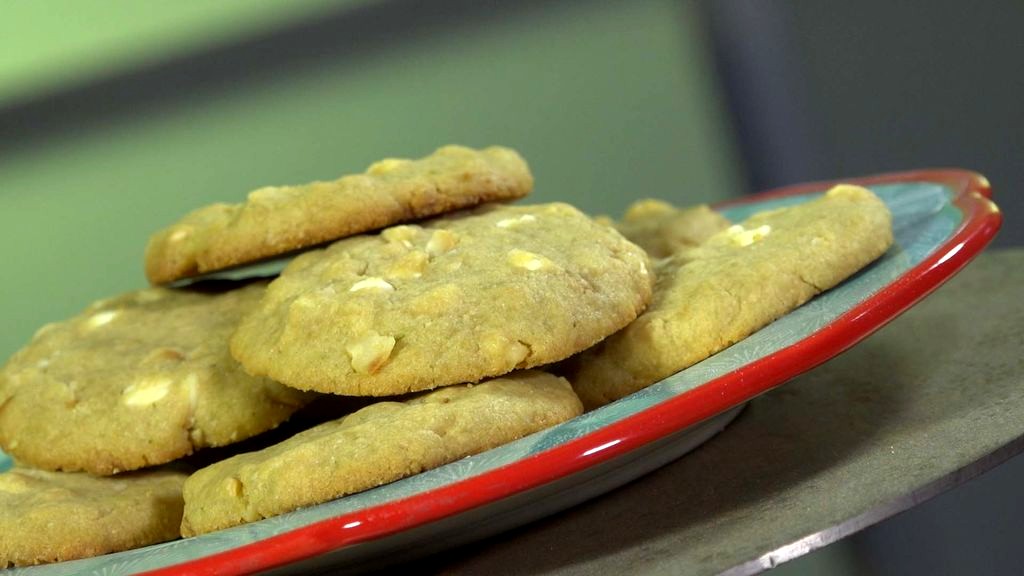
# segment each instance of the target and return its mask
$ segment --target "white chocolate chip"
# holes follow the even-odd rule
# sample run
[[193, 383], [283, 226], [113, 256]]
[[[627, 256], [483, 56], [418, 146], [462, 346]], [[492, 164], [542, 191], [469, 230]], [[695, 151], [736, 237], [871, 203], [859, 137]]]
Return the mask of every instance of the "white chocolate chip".
[[355, 283], [350, 287], [349, 292], [355, 292], [363, 290], [371, 290], [387, 292], [391, 292], [395, 290], [394, 286], [383, 279], [378, 277], [369, 277]]
[[426, 252], [415, 250], [410, 252], [393, 264], [385, 271], [385, 275], [392, 278], [399, 278], [404, 279], [421, 277], [429, 261], [429, 257]]
[[58, 324], [54, 322], [45, 324], [38, 329], [33, 335], [33, 339], [39, 338], [56, 328]]
[[248, 200], [255, 202], [270, 202], [284, 198], [287, 194], [288, 188], [284, 187], [267, 186], [253, 191], [248, 194]]
[[523, 341], [512, 338], [499, 332], [491, 332], [480, 335], [477, 342], [480, 356], [486, 359], [505, 370], [521, 366], [530, 355], [532, 351], [529, 345]]
[[458, 235], [448, 230], [440, 229], [434, 231], [426, 246], [426, 251], [430, 256], [435, 257], [445, 253], [453, 249], [458, 242]]
[[90, 317], [86, 322], [86, 326], [91, 329], [97, 328], [107, 324], [114, 320], [119, 314], [119, 312], [111, 310], [97, 313]]
[[166, 396], [170, 389], [172, 382], [170, 378], [157, 376], [145, 378], [125, 388], [122, 394], [122, 400], [125, 405], [135, 407], [142, 407], [151, 405], [157, 402]]
[[193, 373], [188, 375], [183, 382], [183, 387], [186, 391], [190, 412], [193, 416], [198, 406], [199, 392], [199, 381], [197, 375]]
[[766, 224], [753, 229], [746, 230], [742, 225], [731, 225], [727, 230], [727, 233], [735, 244], [743, 247], [748, 246], [762, 239], [770, 234], [771, 230], [771, 226]]
[[753, 230], [758, 240], [768, 236], [771, 232], [772, 229], [770, 225], [764, 224]]
[[366, 172], [373, 175], [380, 175], [385, 174], [412, 162], [406, 159], [387, 158], [376, 162], [369, 167]]
[[105, 298], [94, 302], [88, 306], [87, 311], [91, 311], [102, 310], [109, 307], [114, 300], [113, 296], [110, 298]]
[[179, 242], [185, 239], [191, 233], [191, 229], [186, 227], [185, 227], [175, 229], [169, 236], [168, 239], [169, 242]]
[[368, 266], [365, 261], [349, 258], [345, 258], [335, 259], [321, 263], [316, 266], [325, 279], [330, 281], [337, 280], [346, 280], [350, 279], [354, 276], [361, 276], [365, 273]]
[[369, 331], [363, 337], [348, 344], [346, 350], [350, 356], [352, 368], [359, 374], [374, 374], [386, 363], [390, 356], [396, 342], [395, 338], [390, 336], [383, 336], [373, 331]]
[[506, 352], [506, 357], [510, 365], [517, 367], [528, 357], [531, 351], [530, 347], [519, 341], [516, 341], [511, 343]]
[[531, 271], [535, 271], [553, 267], [554, 265], [550, 260], [542, 256], [526, 251], [518, 249], [513, 249], [508, 252], [507, 256], [508, 262], [514, 266], [522, 268]]
[[577, 213], [577, 210], [571, 206], [563, 202], [555, 202], [548, 204], [544, 207], [543, 212], [551, 214], [567, 215]]
[[381, 232], [381, 237], [386, 241], [390, 243], [398, 243], [407, 248], [413, 248], [412, 240], [414, 240], [421, 227], [413, 225], [400, 225], [386, 229]]
[[525, 214], [515, 218], [508, 218], [497, 221], [496, 226], [500, 228], [510, 228], [518, 226], [524, 223], [533, 222], [537, 220], [537, 218], [530, 214]]
[[235, 498], [241, 497], [243, 491], [243, 487], [241, 481], [233, 476], [224, 480], [224, 486], [228, 495]]
[[412, 298], [409, 302], [409, 311], [415, 315], [438, 313], [443, 313], [456, 307], [464, 298], [463, 291], [454, 283], [445, 283], [430, 289]]
[[189, 409], [188, 425], [192, 438], [201, 441], [201, 431], [192, 431], [195, 424], [195, 415], [198, 407], [199, 397], [199, 381], [197, 375], [193, 373], [187, 376], [183, 382], [183, 386], [187, 398]]

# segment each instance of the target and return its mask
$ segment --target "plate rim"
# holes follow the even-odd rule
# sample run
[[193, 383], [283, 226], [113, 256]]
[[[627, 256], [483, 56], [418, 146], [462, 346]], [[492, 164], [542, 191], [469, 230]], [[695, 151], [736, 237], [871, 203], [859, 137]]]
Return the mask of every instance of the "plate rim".
[[685, 392], [564, 443], [481, 474], [394, 501], [320, 520], [255, 542], [144, 572], [149, 575], [178, 574], [235, 574], [278, 568], [341, 548], [427, 524], [569, 476], [591, 466], [615, 458], [672, 433], [690, 427], [768, 391], [838, 355], [888, 323], [951, 278], [990, 242], [1002, 224], [1002, 214], [992, 201], [989, 181], [981, 174], [964, 169], [942, 168], [878, 174], [869, 176], [809, 182], [777, 188], [712, 205], [717, 209], [818, 192], [840, 183], [871, 185], [916, 182], [942, 184], [954, 193], [950, 201], [964, 216], [950, 236], [916, 265], [824, 327], [784, 348]]

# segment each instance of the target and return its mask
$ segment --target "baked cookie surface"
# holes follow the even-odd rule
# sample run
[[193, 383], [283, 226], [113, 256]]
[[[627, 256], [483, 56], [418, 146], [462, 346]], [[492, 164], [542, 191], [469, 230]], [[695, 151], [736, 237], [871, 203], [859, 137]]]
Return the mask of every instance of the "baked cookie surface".
[[644, 199], [636, 202], [629, 206], [621, 220], [613, 223], [614, 227], [628, 239], [641, 247], [653, 258], [658, 259], [667, 257], [683, 249], [695, 247], [706, 241], [715, 234], [729, 227], [729, 220], [705, 204], [686, 208], [678, 208], [664, 201], [653, 199]]
[[378, 402], [338, 420], [319, 425], [268, 449], [236, 456], [200, 470], [188, 479], [184, 487], [185, 508], [181, 532], [186, 537], [270, 517], [410, 476], [511, 441], [580, 415], [582, 407], [566, 380], [538, 371], [526, 371], [474, 385], [459, 385], [432, 391], [402, 402]]
[[476, 150], [459, 146], [446, 146], [419, 160], [388, 159], [372, 164], [364, 174], [351, 175], [332, 181], [293, 186], [265, 187], [250, 192], [245, 202], [238, 204], [218, 203], [193, 211], [178, 222], [152, 236], [146, 249], [145, 262], [146, 275], [153, 284], [161, 284], [264, 259], [347, 236], [487, 202], [520, 198], [532, 191], [533, 179], [526, 162], [512, 149], [497, 147]]
[[817, 199], [795, 206], [762, 212], [711, 237], [699, 247], [680, 251], [656, 265], [657, 282], [651, 305], [636, 321], [591, 349], [565, 362], [562, 373], [570, 380], [587, 409], [593, 409], [641, 389], [695, 363], [735, 343], [838, 283], [883, 254], [893, 242], [891, 216], [884, 203], [867, 189], [841, 184]]
[[277, 426], [311, 396], [266, 379], [249, 376], [228, 353], [228, 338], [243, 313], [254, 306], [265, 290], [265, 283], [253, 283], [232, 291], [175, 290], [152, 288], [97, 302], [71, 320], [42, 327], [27, 347], [16, 353], [0, 371], [0, 445], [18, 460], [46, 470], [84, 471], [104, 475], [163, 463], [191, 453], [194, 449], [231, 443]]
[[17, 467], [0, 475], [0, 568], [79, 559], [178, 539], [183, 507], [182, 486], [187, 476], [184, 472], [166, 469], [131, 473], [114, 477], [96, 477], [81, 473], [63, 473]]
[[271, 285], [256, 310], [246, 316], [231, 340], [231, 351], [250, 373], [267, 376], [296, 388], [348, 395], [385, 396], [468, 382], [557, 361], [590, 346], [634, 320], [650, 299], [652, 284], [646, 254], [615, 231], [592, 221], [570, 205], [560, 203], [531, 206], [487, 206], [415, 225], [396, 226], [379, 233], [340, 240], [329, 247], [298, 256]]

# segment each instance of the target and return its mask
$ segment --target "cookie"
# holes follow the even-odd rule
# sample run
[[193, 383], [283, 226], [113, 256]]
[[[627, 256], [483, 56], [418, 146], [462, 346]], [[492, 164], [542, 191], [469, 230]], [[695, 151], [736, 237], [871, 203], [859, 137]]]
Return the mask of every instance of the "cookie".
[[833, 286], [883, 254], [892, 243], [891, 215], [885, 205], [869, 190], [843, 184], [830, 190], [823, 197], [795, 206], [760, 213], [717, 234], [696, 249], [686, 249], [658, 263], [655, 273], [657, 280], [652, 304], [635, 322], [598, 345], [566, 362], [562, 369], [589, 410], [639, 390], [720, 351]]
[[228, 291], [148, 289], [95, 303], [75, 318], [41, 328], [28, 346], [14, 355], [0, 372], [0, 446], [20, 461], [45, 470], [82, 471], [105, 475], [163, 463], [191, 453], [195, 449], [232, 443], [276, 426], [311, 397], [267, 379], [249, 376], [228, 353], [228, 338], [243, 313], [255, 306], [265, 288], [263, 282]]
[[491, 201], [518, 199], [532, 191], [533, 180], [527, 164], [516, 152], [508, 148], [492, 147], [479, 151], [459, 146], [447, 146], [420, 160], [386, 159], [371, 165], [364, 174], [346, 176], [337, 180], [294, 186], [266, 187], [250, 192], [245, 202], [238, 204], [214, 204], [194, 211], [178, 222], [152, 236], [146, 249], [145, 264], [146, 275], [152, 284], [160, 284], [253, 262], [343, 237]]
[[628, 239], [641, 247], [653, 258], [665, 258], [683, 249], [695, 247], [709, 239], [713, 235], [729, 227], [730, 221], [704, 204], [681, 209], [663, 201], [652, 199], [646, 199], [634, 203], [628, 208], [621, 221], [613, 223], [616, 229]]
[[0, 567], [21, 566], [83, 558], [174, 540], [178, 537], [183, 507], [182, 486], [187, 476], [184, 472], [166, 469], [132, 473], [110, 478], [96, 477], [81, 473], [60, 473], [17, 467], [0, 475]]
[[385, 396], [468, 382], [557, 361], [590, 346], [634, 320], [650, 299], [652, 281], [645, 253], [613, 230], [597, 224], [568, 204], [528, 206], [487, 206], [421, 224], [392, 227], [378, 234], [343, 239], [324, 249], [305, 253], [295, 259], [271, 285], [257, 308], [245, 317], [231, 340], [231, 351], [250, 373], [270, 377], [295, 388], [347, 395]]
[[181, 532], [186, 537], [265, 518], [381, 485], [472, 455], [554, 425], [580, 414], [583, 409], [567, 381], [539, 371], [527, 371], [475, 385], [450, 386], [401, 402], [378, 402], [340, 419], [317, 426], [263, 451], [240, 455], [199, 470], [186, 481], [184, 489], [185, 509]]

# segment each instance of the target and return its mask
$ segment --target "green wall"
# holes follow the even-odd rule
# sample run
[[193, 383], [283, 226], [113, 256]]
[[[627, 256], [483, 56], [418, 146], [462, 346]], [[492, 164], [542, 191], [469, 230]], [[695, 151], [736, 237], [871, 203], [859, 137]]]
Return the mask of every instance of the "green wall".
[[[504, 18], [458, 18], [424, 31], [411, 30], [384, 46], [296, 67], [288, 72], [176, 98], [172, 103], [138, 112], [126, 110], [99, 125], [70, 126], [58, 134], [11, 147], [0, 159], [0, 246], [5, 274], [0, 286], [1, 360], [25, 343], [38, 325], [74, 314], [92, 300], [144, 285], [141, 260], [147, 236], [196, 206], [218, 200], [239, 201], [253, 187], [336, 177], [385, 156], [420, 155], [451, 141], [476, 146], [498, 143], [517, 147], [532, 164], [538, 183], [533, 201], [568, 200], [591, 212], [618, 211], [636, 197], [661, 196], [683, 203], [719, 200], [740, 192], [741, 184], [723, 107], [716, 95], [700, 22], [686, 3], [646, 1], [545, 3], [504, 10]], [[43, 49], [39, 40], [24, 35], [22, 49]], [[38, 85], [61, 84], [58, 77]]]
[[0, 22], [0, 103], [31, 98], [35, 94], [92, 78], [131, 70], [135, 67], [212, 46], [228, 43], [327, 11], [334, 5], [359, 5], [359, 0], [332, 2], [328, 0], [176, 0], [172, 2], [160, 0], [46, 0], [45, 2], [13, 1], [2, 3]]

